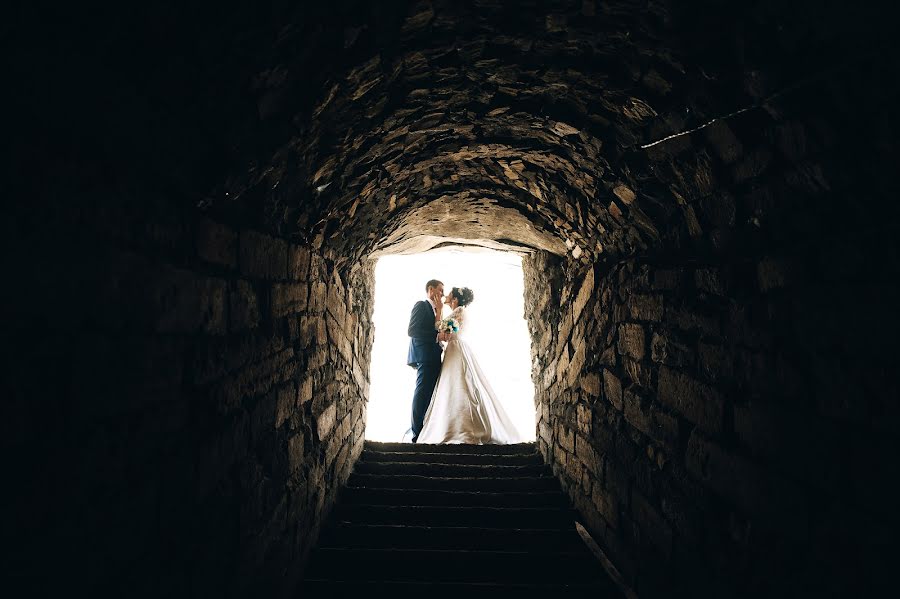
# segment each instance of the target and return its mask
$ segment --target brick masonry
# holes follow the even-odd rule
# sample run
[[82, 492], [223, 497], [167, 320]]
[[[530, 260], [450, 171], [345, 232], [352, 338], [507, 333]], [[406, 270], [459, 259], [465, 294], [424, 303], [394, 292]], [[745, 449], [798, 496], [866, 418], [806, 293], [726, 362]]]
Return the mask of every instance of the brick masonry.
[[[833, 148], [807, 145], [804, 156], [784, 155], [777, 165], [738, 174], [734, 168], [786, 128], [775, 120], [739, 119], [732, 125], [720, 124], [683, 149], [659, 148], [649, 153], [655, 170], [678, 197], [689, 197], [695, 221], [682, 246], [637, 258], [588, 264], [544, 254], [526, 260], [526, 305], [536, 308], [529, 313], [540, 448], [602, 546], [642, 597], [675, 594], [725, 595], [760, 592], [803, 592], [852, 584], [839, 573], [849, 559], [869, 576], [860, 583], [870, 589], [887, 540], [871, 526], [893, 519], [884, 500], [895, 495], [883, 488], [867, 498], [873, 474], [895, 472], [891, 458], [877, 452], [891, 423], [871, 419], [890, 410], [883, 392], [865, 396], [852, 389], [853, 372], [868, 370], [865, 357], [852, 348], [866, 347], [868, 356], [886, 355], [888, 338], [865, 327], [865, 318], [846, 304], [860, 280], [856, 273], [872, 268], [857, 252], [854, 268], [843, 262], [839, 274], [828, 265], [833, 250], [808, 246], [801, 236], [775, 250], [752, 240], [778, 226], [802, 226], [790, 215], [800, 206], [834, 201], [821, 186], [790, 195], [798, 163], [831, 159]], [[673, 173], [700, 160], [721, 183], [714, 189], [698, 189]], [[833, 515], [846, 511], [863, 515], [859, 530]], [[885, 299], [866, 294], [865, 310], [885, 311]], [[761, 196], [793, 199], [794, 205], [758, 202]], [[804, 127], [796, 122], [787, 127], [794, 136]]]
[[897, 280], [896, 69], [891, 22], [868, 4], [656, 2], [334, 2], [227, 11], [89, 11], [66, 5], [67, 14], [19, 25], [20, 10], [5, 30], [9, 85], [4, 229], [2, 454], [10, 501], [12, 559], [2, 566], [20, 582], [115, 596], [276, 596], [289, 594], [317, 530], [361, 448], [372, 332], [372, 255], [420, 249], [451, 240], [527, 251], [527, 310], [533, 341], [539, 443], [594, 535], [642, 597], [696, 595], [855, 594], [892, 567], [884, 557], [896, 519], [897, 390], [893, 283]]
[[[274, 594], [288, 588], [317, 537], [320, 526], [362, 449], [368, 390], [368, 366], [372, 337], [372, 265], [341, 270], [328, 256], [260, 231], [239, 229], [204, 217], [184, 231], [187, 252], [168, 260], [159, 248], [121, 248], [112, 239], [91, 242], [96, 255], [85, 259], [70, 285], [73, 292], [83, 278], [110, 276], [104, 286], [81, 288], [82, 297], [66, 303], [67, 319], [85, 321], [90, 329], [56, 332], [46, 358], [59, 369], [46, 385], [24, 392], [23, 398], [52, 390], [66, 398], [46, 424], [55, 441], [32, 457], [65, 466], [27, 473], [33, 488], [66, 486], [78, 501], [43, 508], [68, 526], [65, 537], [57, 537], [47, 519], [30, 523], [35, 544], [43, 535], [54, 540], [54, 550], [75, 552], [63, 570], [96, 589], [133, 583], [144, 562], [154, 564], [140, 592], [180, 595], [186, 580], [203, 581], [204, 593], [220, 584], [220, 592], [267, 588]], [[86, 559], [119, 566], [123, 579], [89, 579], [109, 571], [86, 569]], [[74, 541], [93, 538], [92, 551], [78, 553]], [[35, 576], [32, 564], [19, 563], [18, 576]], [[12, 404], [21, 417], [29, 414], [33, 404]], [[11, 384], [20, 385], [32, 370], [23, 368]], [[11, 440], [30, 438], [30, 431], [20, 428]], [[57, 271], [58, 283], [68, 285], [66, 272]]]

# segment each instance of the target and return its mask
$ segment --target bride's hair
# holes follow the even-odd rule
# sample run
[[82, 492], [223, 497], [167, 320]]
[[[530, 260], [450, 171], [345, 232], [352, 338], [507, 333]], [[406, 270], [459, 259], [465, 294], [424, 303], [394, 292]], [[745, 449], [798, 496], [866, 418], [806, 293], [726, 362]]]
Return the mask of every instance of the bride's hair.
[[463, 288], [453, 287], [451, 291], [453, 295], [459, 302], [459, 306], [465, 306], [471, 303], [474, 299], [474, 294], [470, 288], [464, 287]]

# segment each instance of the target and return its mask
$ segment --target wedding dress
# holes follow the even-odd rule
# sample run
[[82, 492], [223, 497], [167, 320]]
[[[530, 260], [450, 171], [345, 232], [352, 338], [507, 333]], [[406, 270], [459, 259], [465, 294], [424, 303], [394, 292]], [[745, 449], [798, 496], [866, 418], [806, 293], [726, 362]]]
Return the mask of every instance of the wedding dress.
[[507, 444], [524, 442], [524, 438], [516, 428], [498, 400], [479, 365], [465, 337], [465, 308], [459, 306], [449, 315], [459, 323], [459, 331], [453, 335], [446, 348], [440, 373], [417, 442], [431, 444]]

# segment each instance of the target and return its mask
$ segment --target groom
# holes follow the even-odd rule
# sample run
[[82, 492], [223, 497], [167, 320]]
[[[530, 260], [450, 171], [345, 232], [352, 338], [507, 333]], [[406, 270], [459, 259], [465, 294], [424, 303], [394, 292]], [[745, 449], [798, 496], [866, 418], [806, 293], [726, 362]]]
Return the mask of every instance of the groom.
[[420, 300], [414, 305], [407, 330], [410, 337], [407, 364], [417, 369], [417, 380], [412, 405], [412, 442], [416, 442], [423, 425], [424, 420], [441, 367], [442, 348], [439, 342], [445, 341], [446, 334], [437, 332], [434, 321], [440, 316], [444, 289], [443, 282], [433, 279], [426, 283], [427, 300]]

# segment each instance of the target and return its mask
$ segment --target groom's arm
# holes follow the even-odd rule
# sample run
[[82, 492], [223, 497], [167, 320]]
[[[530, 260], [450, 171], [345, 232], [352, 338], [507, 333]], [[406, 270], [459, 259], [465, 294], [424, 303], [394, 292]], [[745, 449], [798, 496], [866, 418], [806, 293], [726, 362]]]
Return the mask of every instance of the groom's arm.
[[421, 301], [414, 306], [410, 319], [408, 330], [408, 336], [415, 338], [430, 338], [435, 337], [436, 333], [433, 311], [427, 302]]

